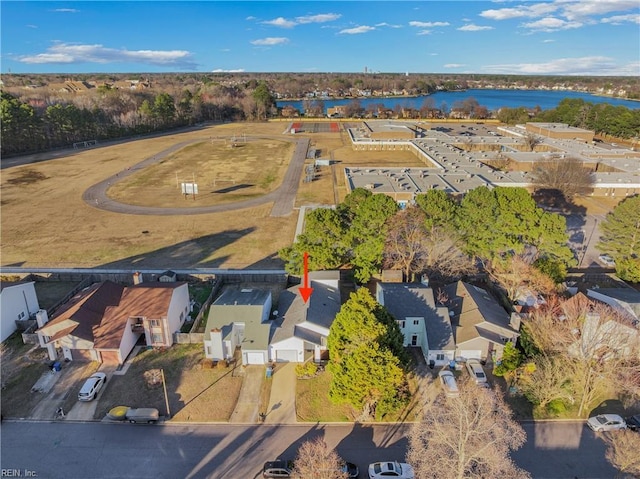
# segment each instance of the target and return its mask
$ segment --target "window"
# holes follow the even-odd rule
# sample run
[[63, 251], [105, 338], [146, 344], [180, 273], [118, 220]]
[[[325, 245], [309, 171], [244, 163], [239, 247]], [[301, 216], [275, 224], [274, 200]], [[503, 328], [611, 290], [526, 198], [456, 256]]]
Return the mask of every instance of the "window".
[[155, 319], [151, 319], [150, 322], [151, 327], [159, 327], [160, 325], [160, 324], [159, 320]]
[[152, 344], [159, 344], [163, 343], [163, 338], [162, 334], [158, 333], [152, 333], [151, 338]]
[[405, 321], [399, 321], [401, 329], [404, 329], [405, 327]]
[[443, 353], [440, 353], [436, 354], [436, 360], [439, 361], [444, 361], [445, 359], [445, 355]]
[[25, 316], [25, 313], [24, 312], [20, 312], [18, 315], [18, 320], [22, 320]]
[[419, 320], [413, 320], [413, 324], [416, 325], [420, 324], [419, 323]]
[[411, 339], [411, 345], [413, 346], [417, 346], [418, 340], [418, 336], [414, 334]]

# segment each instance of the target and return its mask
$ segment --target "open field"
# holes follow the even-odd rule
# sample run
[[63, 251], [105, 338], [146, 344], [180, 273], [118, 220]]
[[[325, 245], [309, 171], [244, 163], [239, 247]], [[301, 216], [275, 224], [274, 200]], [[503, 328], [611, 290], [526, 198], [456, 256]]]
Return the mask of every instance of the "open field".
[[[65, 157], [4, 169], [1, 180], [2, 265], [24, 267], [174, 268], [283, 268], [276, 252], [292, 243], [297, 219], [296, 211], [287, 217], [270, 217], [272, 203], [237, 211], [185, 216], [158, 216], [121, 214], [95, 209], [83, 202], [82, 194], [90, 187], [182, 142], [191, 143], [157, 163], [111, 185], [107, 193], [115, 200], [141, 205], [178, 206], [223, 204], [260, 196], [277, 188], [288, 165], [293, 147], [291, 134], [284, 134], [290, 122], [227, 124], [205, 127], [195, 131], [124, 142], [88, 150], [73, 150]], [[319, 167], [313, 182], [300, 181], [295, 207], [311, 204], [334, 204], [343, 200], [347, 193], [343, 167], [372, 166], [425, 166], [411, 151], [354, 151], [346, 132], [341, 132], [299, 133], [295, 137], [308, 137], [319, 157], [334, 160], [332, 166]], [[176, 183], [193, 181], [194, 175], [200, 191], [196, 200], [183, 198]], [[588, 212], [604, 213], [602, 198], [585, 200]], [[231, 137], [236, 137], [238, 147], [230, 147]], [[263, 137], [242, 143], [245, 137]]]

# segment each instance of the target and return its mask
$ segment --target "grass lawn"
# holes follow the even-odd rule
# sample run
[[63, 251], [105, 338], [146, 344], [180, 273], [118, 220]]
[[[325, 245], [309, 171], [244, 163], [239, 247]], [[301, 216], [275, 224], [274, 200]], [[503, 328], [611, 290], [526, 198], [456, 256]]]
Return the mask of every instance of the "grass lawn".
[[[308, 422], [344, 422], [353, 421], [359, 412], [348, 405], [335, 405], [329, 398], [328, 393], [331, 380], [331, 373], [326, 370], [311, 379], [298, 379], [296, 395], [296, 410], [299, 421]], [[414, 377], [409, 376], [409, 389], [412, 395], [411, 401], [402, 409], [386, 416], [382, 421], [389, 422], [413, 421], [418, 417], [420, 401], [417, 393], [417, 382]]]
[[216, 369], [207, 369], [202, 367], [203, 354], [202, 345], [196, 344], [175, 345], [165, 350], [144, 350], [137, 355], [126, 374], [121, 376], [117, 375], [112, 376], [99, 402], [94, 418], [102, 419], [111, 408], [120, 405], [135, 407], [156, 407], [163, 416], [167, 413], [162, 385], [148, 386], [144, 376], [145, 371], [156, 369], [163, 369], [166, 382], [172, 419], [183, 421], [227, 421], [234, 410], [242, 382], [242, 378], [232, 376], [232, 368]]
[[31, 411], [43, 397], [41, 393], [32, 393], [31, 389], [42, 375], [49, 370], [49, 363], [46, 351], [38, 348], [34, 349], [34, 345], [24, 344], [20, 334], [14, 333], [2, 343], [2, 354], [0, 358], [0, 362], [2, 369], [2, 382], [1, 403], [2, 415], [8, 417], [28, 417]]

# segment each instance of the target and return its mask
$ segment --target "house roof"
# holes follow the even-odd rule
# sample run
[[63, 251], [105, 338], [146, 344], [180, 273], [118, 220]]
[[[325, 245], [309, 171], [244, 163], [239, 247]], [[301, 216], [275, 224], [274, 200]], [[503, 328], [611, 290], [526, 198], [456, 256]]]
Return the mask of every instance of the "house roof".
[[107, 308], [119, 304], [125, 286], [109, 281], [95, 283], [79, 292], [57, 310], [49, 322], [40, 329], [44, 334], [54, 337], [62, 330], [78, 338], [93, 342], [94, 338], [93, 329], [100, 324]]
[[447, 308], [443, 307], [436, 307], [432, 289], [420, 283], [378, 283], [378, 287], [382, 290], [384, 297], [384, 304], [387, 309], [396, 319], [400, 320], [409, 317], [424, 317], [429, 349], [436, 350], [455, 350], [455, 344]]
[[502, 338], [512, 338], [520, 334], [510, 324], [510, 316], [486, 290], [462, 281], [446, 286], [445, 291], [449, 299], [447, 305], [453, 313], [451, 323], [455, 341], [458, 347], [463, 343], [480, 337], [495, 343], [503, 344]]
[[280, 294], [278, 306], [280, 316], [273, 337], [273, 342], [278, 342], [288, 338], [296, 336], [306, 340], [299, 332], [305, 327], [296, 327], [306, 322], [329, 330], [341, 306], [340, 293], [339, 288], [312, 280], [309, 285], [314, 289], [308, 301], [305, 304], [298, 292], [300, 285], [288, 289]]
[[220, 329], [227, 332], [234, 323], [244, 323], [244, 340], [242, 344], [243, 349], [258, 350], [267, 350], [271, 332], [271, 322], [262, 323], [264, 308], [267, 307], [268, 301], [271, 296], [271, 292], [267, 290], [253, 289], [239, 289], [228, 286], [210, 307], [205, 330], [205, 340], [211, 340], [211, 329]]
[[117, 349], [120, 345], [124, 328], [131, 316], [142, 316], [152, 319], [161, 319], [166, 317], [174, 290], [187, 283], [143, 283], [128, 287], [109, 281], [104, 281], [90, 286], [81, 291], [60, 307], [48, 323], [40, 329], [53, 340], [70, 334], [81, 339], [93, 342], [96, 349]]
[[119, 304], [107, 307], [100, 323], [93, 329], [95, 348], [106, 349], [113, 349], [119, 347], [122, 337], [122, 330], [126, 325], [129, 318], [138, 316], [150, 319], [163, 319], [167, 316], [174, 290], [186, 284], [182, 282], [163, 283], [153, 282], [147, 282], [124, 288], [122, 292]]
[[0, 292], [7, 288], [32, 284], [36, 284], [35, 283], [34, 281], [29, 281], [21, 280], [19, 281], [0, 281]]
[[628, 287], [629, 288], [600, 288], [592, 290], [588, 290], [589, 296], [598, 299], [597, 296], [590, 294], [589, 293], [595, 293], [603, 295], [613, 299], [620, 303], [624, 303], [635, 315], [636, 318], [640, 318], [640, 292], [632, 288]]

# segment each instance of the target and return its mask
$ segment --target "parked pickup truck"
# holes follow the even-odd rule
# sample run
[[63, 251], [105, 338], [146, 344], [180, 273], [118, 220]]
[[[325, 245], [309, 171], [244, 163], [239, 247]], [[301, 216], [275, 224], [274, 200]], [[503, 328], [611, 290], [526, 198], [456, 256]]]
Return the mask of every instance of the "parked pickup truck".
[[126, 413], [126, 419], [131, 423], [147, 423], [151, 424], [157, 422], [159, 418], [159, 413], [158, 409], [154, 408], [130, 408]]

